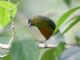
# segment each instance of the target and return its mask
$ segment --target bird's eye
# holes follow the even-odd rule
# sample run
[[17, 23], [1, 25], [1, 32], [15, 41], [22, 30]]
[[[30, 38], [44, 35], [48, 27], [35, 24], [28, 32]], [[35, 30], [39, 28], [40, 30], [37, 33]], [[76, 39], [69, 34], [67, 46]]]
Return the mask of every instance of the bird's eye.
[[29, 27], [31, 27], [31, 23], [32, 21], [30, 18], [28, 21]]

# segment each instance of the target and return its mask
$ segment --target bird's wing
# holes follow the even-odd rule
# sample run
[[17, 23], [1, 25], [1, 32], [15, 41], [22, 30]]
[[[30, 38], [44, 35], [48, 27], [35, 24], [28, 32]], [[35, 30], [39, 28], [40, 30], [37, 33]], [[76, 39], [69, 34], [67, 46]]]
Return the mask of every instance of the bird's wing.
[[49, 24], [53, 29], [53, 31], [56, 27], [55, 23], [51, 20], [48, 18], [47, 20]]

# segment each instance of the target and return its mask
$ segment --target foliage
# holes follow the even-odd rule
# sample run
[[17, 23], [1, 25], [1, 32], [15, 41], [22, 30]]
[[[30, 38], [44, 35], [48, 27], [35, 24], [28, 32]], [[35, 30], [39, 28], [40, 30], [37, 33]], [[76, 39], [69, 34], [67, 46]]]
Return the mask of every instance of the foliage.
[[46, 51], [44, 51], [46, 52], [42, 55], [41, 60], [54, 60], [58, 59], [58, 58], [61, 54], [65, 48], [64, 45], [64, 43], [60, 43], [56, 48], [51, 48]]
[[35, 44], [37, 43], [32, 39], [31, 38], [27, 38], [27, 40], [25, 39], [20, 40], [20, 39], [15, 40], [15, 41], [12, 46], [10, 54], [11, 54], [12, 58], [12, 60], [38, 60], [38, 51], [39, 53], [38, 48]]
[[17, 9], [16, 5], [10, 2], [4, 1], [0, 1], [0, 28], [4, 28], [9, 22], [10, 24], [11, 18], [12, 16], [12, 19], [15, 15], [17, 11]]
[[68, 30], [69, 30], [76, 24], [80, 21], [80, 16], [76, 16], [73, 20], [72, 18], [73, 21], [71, 23], [65, 30], [62, 34], [66, 33]]
[[58, 30], [63, 23], [69, 18], [69, 16], [77, 10], [80, 9], [80, 7], [76, 7], [76, 8], [71, 9], [67, 12], [62, 15], [59, 19], [56, 25], [55, 33], [57, 30], [58, 32]]

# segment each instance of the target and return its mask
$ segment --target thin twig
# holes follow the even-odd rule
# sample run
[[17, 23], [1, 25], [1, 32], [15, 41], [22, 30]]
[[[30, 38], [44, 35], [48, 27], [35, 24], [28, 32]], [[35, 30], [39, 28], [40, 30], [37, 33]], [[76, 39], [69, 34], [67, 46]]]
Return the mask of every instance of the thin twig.
[[[38, 47], [41, 48], [54, 48], [58, 46], [58, 44], [39, 44]], [[68, 44], [65, 45], [64, 44], [65, 48], [70, 48], [74, 46], [77, 46], [75, 45], [66, 45]]]
[[5, 49], [10, 49], [12, 41], [14, 40], [15, 36], [15, 26], [13, 21], [12, 25], [12, 29], [13, 29], [12, 35], [8, 44], [0, 44], [0, 48]]
[[10, 46], [15, 37], [15, 25], [13, 21], [12, 23], [12, 27], [13, 31], [12, 36], [8, 44]]

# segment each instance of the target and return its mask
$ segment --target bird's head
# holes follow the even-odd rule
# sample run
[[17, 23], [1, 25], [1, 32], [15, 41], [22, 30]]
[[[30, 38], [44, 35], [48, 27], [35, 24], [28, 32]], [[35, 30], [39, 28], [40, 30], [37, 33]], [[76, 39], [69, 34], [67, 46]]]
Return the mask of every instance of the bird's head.
[[40, 23], [41, 25], [43, 21], [41, 21], [45, 19], [43, 17], [38, 15], [39, 16], [34, 16], [34, 17], [29, 19], [28, 21], [29, 27], [33, 26], [37, 26], [38, 27]]

